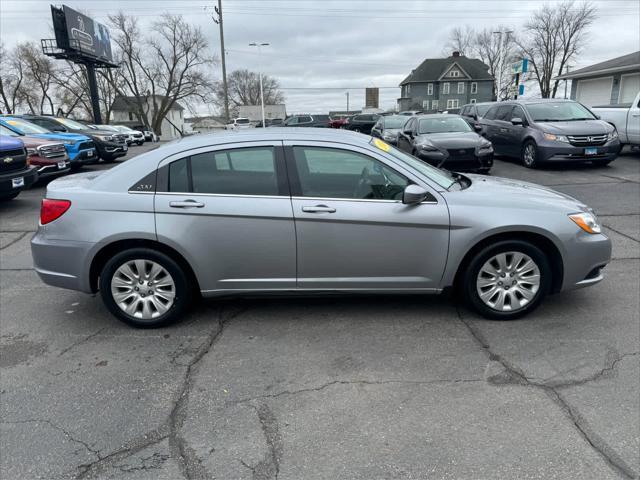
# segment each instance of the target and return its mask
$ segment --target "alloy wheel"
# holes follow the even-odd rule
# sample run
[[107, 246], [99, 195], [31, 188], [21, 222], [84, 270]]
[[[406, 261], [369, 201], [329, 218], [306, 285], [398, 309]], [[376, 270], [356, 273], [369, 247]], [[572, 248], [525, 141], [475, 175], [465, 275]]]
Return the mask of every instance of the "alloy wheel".
[[174, 304], [176, 293], [176, 288], [174, 280], [165, 268], [154, 261], [143, 259], [128, 260], [116, 270], [111, 280], [111, 294], [117, 306], [125, 313], [135, 318], [143, 320], [149, 320], [157, 318], [165, 314]]
[[521, 252], [510, 251], [497, 254], [486, 261], [478, 273], [476, 281], [476, 287], [478, 295], [484, 304], [494, 310], [502, 312], [511, 312], [522, 309], [534, 299], [540, 287], [541, 278], [540, 269], [531, 257]]
[[531, 166], [535, 164], [536, 158], [536, 150], [535, 146], [531, 143], [528, 143], [524, 148], [524, 153], [523, 157], [525, 165], [527, 166]]

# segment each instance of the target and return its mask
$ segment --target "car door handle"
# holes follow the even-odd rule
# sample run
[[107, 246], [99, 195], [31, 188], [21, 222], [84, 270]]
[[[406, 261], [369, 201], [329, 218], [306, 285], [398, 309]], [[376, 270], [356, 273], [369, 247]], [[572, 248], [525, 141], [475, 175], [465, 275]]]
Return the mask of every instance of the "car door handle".
[[198, 202], [194, 200], [186, 200], [182, 201], [173, 201], [169, 203], [169, 206], [173, 208], [201, 208], [205, 206], [204, 203]]
[[504, 133], [508, 131], [507, 128], [501, 128], [498, 130], [502, 133]]
[[303, 212], [312, 213], [335, 213], [336, 209], [332, 207], [329, 207], [325, 205], [318, 205], [314, 206], [303, 206], [302, 209]]

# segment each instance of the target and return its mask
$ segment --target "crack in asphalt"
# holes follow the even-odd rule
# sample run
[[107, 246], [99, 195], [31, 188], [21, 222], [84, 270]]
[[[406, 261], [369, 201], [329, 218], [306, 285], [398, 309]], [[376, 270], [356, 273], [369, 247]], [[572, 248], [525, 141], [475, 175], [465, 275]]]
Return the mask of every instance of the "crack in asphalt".
[[172, 455], [176, 460], [184, 477], [189, 480], [194, 479], [206, 479], [211, 477], [207, 472], [204, 466], [194, 450], [189, 446], [184, 438], [179, 434], [186, 419], [186, 410], [193, 385], [192, 376], [198, 364], [211, 350], [224, 331], [225, 324], [245, 312], [243, 308], [224, 319], [224, 306], [219, 309], [217, 328], [210, 333], [207, 339], [200, 347], [187, 365], [180, 393], [168, 418], [169, 434], [169, 444]]
[[640, 243], [640, 240], [637, 239], [614, 228], [607, 224], [603, 223], [603, 226], [608, 229], [622, 236], [635, 242]]
[[241, 460], [241, 463], [252, 471], [252, 476], [253, 480], [277, 480], [280, 470], [280, 464], [283, 454], [284, 447], [277, 420], [274, 413], [267, 404], [263, 403], [258, 407], [251, 405], [258, 417], [268, 450], [264, 458], [259, 463], [252, 467]]
[[483, 334], [468, 320], [463, 317], [458, 306], [456, 306], [458, 317], [470, 333], [472, 337], [486, 353], [491, 361], [499, 363], [507, 374], [507, 378], [492, 382], [495, 385], [513, 384], [540, 389], [563, 411], [583, 439], [591, 446], [593, 450], [601, 456], [613, 470], [624, 478], [631, 480], [637, 478], [637, 473], [592, 429], [588, 425], [584, 418], [574, 409], [570, 406], [568, 402], [560, 393], [561, 389], [584, 384], [599, 379], [614, 369], [621, 359], [638, 353], [630, 353], [622, 355], [605, 367], [599, 372], [586, 378], [552, 384], [548, 384], [544, 382], [537, 382], [526, 376], [523, 371], [511, 364], [500, 355], [494, 352]]
[[285, 390], [277, 393], [260, 395], [227, 402], [227, 406], [231, 405], [247, 403], [255, 400], [277, 398], [286, 395], [296, 395], [306, 393], [321, 391], [329, 387], [337, 385], [380, 385], [393, 384], [416, 385], [450, 384], [461, 383], [469, 383], [484, 382], [484, 379], [435, 379], [424, 381], [396, 380], [381, 380], [377, 381], [363, 380], [336, 380], [322, 384], [316, 387], [310, 387], [297, 390]]
[[[9, 243], [2, 247], [0, 247], [0, 251], [3, 250], [4, 250], [15, 244], [27, 236], [29, 232], [23, 232], [23, 233], [13, 240], [9, 242]], [[4, 233], [6, 232], [2, 232], [0, 233]]]
[[[203, 342], [187, 365], [181, 387], [170, 413], [165, 423], [158, 428], [142, 436], [119, 449], [104, 456], [96, 451], [97, 460], [91, 463], [78, 466], [77, 480], [93, 477], [109, 466], [121, 469], [115, 462], [121, 461], [146, 448], [168, 439], [170, 454], [177, 462], [182, 474], [187, 480], [211, 478], [195, 452], [180, 435], [180, 431], [186, 419], [186, 410], [190, 392], [193, 386], [192, 376], [196, 369], [198, 364], [212, 349], [223, 333], [225, 324], [247, 311], [243, 308], [225, 317], [224, 312], [224, 306], [221, 306], [218, 313], [218, 320], [215, 328], [207, 335], [207, 339]], [[152, 467], [134, 467], [140, 469], [147, 469]]]
[[99, 459], [100, 457], [99, 451], [94, 449], [87, 443], [74, 437], [70, 432], [49, 420], [45, 419], [24, 419], [26, 420], [8, 421], [3, 421], [0, 423], [9, 424], [43, 423], [48, 425], [54, 429], [61, 432], [71, 441], [75, 443], [83, 446], [86, 450]]
[[98, 335], [102, 332], [108, 328], [104, 327], [99, 329], [93, 333], [73, 343], [59, 352], [58, 357], [60, 357], [72, 349], [84, 343]]

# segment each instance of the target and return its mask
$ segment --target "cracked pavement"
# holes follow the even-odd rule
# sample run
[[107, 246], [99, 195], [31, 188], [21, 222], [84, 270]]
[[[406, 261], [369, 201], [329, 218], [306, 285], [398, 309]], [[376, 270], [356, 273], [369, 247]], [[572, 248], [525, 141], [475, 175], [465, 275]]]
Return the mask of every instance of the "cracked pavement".
[[513, 322], [487, 322], [446, 297], [393, 296], [321, 298], [230, 299], [200, 302], [182, 323], [161, 330], [132, 330], [109, 316], [99, 298], [44, 286], [33, 272], [28, 241], [36, 225], [42, 186], [23, 193], [14, 201], [0, 205], [0, 477], [15, 479], [348, 479], [479, 478], [530, 479], [638, 479], [640, 461], [640, 153], [627, 153], [607, 168], [581, 167], [530, 171], [506, 160], [498, 160], [492, 174], [542, 183], [579, 198], [594, 207], [615, 247], [603, 283], [593, 287], [550, 297], [532, 316]]

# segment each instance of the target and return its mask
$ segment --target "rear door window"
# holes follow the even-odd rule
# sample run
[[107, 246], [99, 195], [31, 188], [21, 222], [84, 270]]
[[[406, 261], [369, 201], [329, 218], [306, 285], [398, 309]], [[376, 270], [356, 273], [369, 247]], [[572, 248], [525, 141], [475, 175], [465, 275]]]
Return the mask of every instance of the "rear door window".
[[499, 106], [496, 115], [495, 119], [497, 120], [510, 122], [511, 120], [511, 113], [513, 110], [513, 105], [501, 105], [503, 106]]
[[498, 109], [499, 108], [494, 106], [489, 109], [483, 117], [485, 119], [489, 120], [493, 120], [496, 118], [496, 114]]
[[169, 192], [188, 192], [208, 194], [247, 195], [279, 195], [278, 181], [276, 171], [275, 148], [264, 146], [202, 153], [171, 163], [169, 167]]

